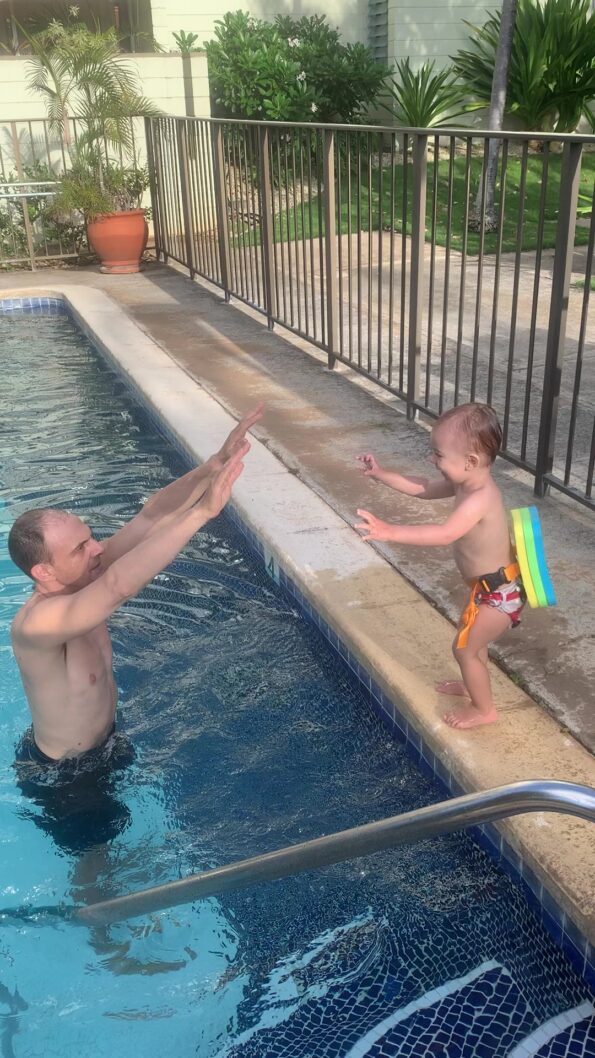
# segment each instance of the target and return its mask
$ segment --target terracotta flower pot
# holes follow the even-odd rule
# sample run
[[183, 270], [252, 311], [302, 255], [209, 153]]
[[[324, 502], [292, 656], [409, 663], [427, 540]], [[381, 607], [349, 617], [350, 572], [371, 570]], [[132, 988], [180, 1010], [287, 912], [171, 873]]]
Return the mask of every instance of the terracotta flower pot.
[[102, 215], [88, 222], [87, 231], [89, 243], [101, 261], [101, 272], [115, 274], [140, 272], [140, 261], [147, 243], [148, 231], [144, 210], [136, 209]]

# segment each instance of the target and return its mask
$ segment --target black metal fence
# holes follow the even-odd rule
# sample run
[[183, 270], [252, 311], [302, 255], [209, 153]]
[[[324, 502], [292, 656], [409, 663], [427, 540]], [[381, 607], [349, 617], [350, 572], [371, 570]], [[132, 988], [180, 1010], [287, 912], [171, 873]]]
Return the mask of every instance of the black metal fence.
[[[419, 411], [436, 417], [446, 408], [470, 400], [488, 401], [497, 409], [504, 427], [504, 457], [533, 475], [539, 496], [551, 485], [592, 508], [595, 455], [595, 329], [591, 307], [595, 229], [595, 137], [507, 133], [497, 138], [475, 130], [408, 130], [359, 126], [295, 125], [161, 117], [146, 121], [157, 251], [166, 259], [171, 258], [263, 313], [270, 327], [278, 323], [327, 351], [331, 368], [337, 359], [401, 397], [411, 418]], [[483, 221], [489, 209], [487, 179], [490, 142], [499, 144], [494, 231], [486, 231]]]

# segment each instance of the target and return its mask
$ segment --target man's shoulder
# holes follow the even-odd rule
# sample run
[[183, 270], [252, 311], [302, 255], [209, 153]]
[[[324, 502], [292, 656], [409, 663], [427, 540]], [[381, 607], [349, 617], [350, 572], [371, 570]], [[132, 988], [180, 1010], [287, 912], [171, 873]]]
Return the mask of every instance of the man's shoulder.
[[33, 593], [15, 615], [11, 624], [11, 634], [13, 643], [23, 646], [33, 645], [33, 639], [45, 612], [52, 600]]

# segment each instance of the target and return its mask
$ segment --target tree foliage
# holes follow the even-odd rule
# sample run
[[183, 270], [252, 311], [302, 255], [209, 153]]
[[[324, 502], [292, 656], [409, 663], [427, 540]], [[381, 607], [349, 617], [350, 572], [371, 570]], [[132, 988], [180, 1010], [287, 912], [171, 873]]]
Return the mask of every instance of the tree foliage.
[[280, 15], [272, 22], [256, 19], [241, 11], [228, 13], [216, 24], [215, 39], [206, 43], [211, 87], [216, 103], [224, 116], [279, 121], [331, 121], [354, 122], [377, 98], [389, 70], [374, 60], [368, 48], [361, 44], [343, 44], [337, 31], [330, 27], [323, 16], [306, 17], [296, 20]]
[[[590, 120], [590, 105], [595, 99], [595, 13], [589, 0], [519, 0], [508, 77], [507, 113], [512, 114], [524, 129], [536, 131], [574, 132], [582, 116]], [[472, 34], [471, 47], [459, 51], [453, 59], [453, 68], [475, 99], [477, 108], [489, 106], [493, 72], [500, 30], [501, 12], [496, 10], [481, 27], [469, 24]]]

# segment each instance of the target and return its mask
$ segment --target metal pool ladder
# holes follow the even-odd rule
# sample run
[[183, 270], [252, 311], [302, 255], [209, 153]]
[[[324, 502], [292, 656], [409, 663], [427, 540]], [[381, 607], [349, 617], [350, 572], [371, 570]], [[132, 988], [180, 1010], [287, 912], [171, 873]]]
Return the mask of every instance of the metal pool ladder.
[[212, 896], [340, 862], [515, 815], [531, 812], [556, 812], [577, 816], [595, 823], [595, 788], [559, 781], [539, 780], [520, 782], [466, 795], [406, 813], [260, 855], [137, 892], [73, 909], [72, 920], [91, 925], [108, 924]]

